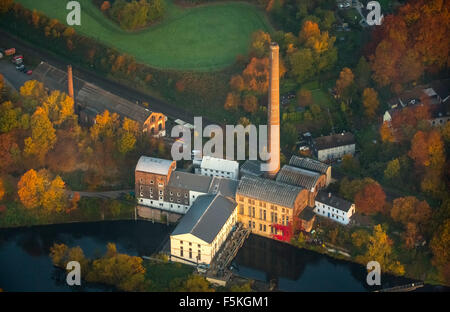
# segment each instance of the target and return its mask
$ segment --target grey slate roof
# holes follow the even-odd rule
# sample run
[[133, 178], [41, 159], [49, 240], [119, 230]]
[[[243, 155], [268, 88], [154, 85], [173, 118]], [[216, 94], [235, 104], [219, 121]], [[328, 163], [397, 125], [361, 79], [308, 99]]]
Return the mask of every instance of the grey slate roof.
[[328, 192], [323, 191], [319, 191], [316, 197], [315, 201], [318, 202], [325, 204], [340, 210], [343, 211], [348, 212], [352, 205], [352, 203], [346, 200], [339, 197], [337, 197], [333, 195], [330, 197]]
[[212, 179], [212, 177], [208, 176], [194, 174], [186, 172], [174, 171], [169, 179], [168, 186], [175, 187], [202, 193], [208, 193]]
[[236, 202], [219, 194], [213, 195], [211, 194], [199, 196], [174, 230], [171, 235], [191, 234], [208, 243], [212, 243], [215, 238], [231, 215], [236, 207]]
[[321, 173], [326, 174], [327, 171], [330, 166], [329, 165], [314, 159], [300, 157], [293, 155], [289, 161], [289, 165], [300, 168], [306, 169], [312, 171]]
[[284, 165], [280, 171], [277, 176], [276, 181], [302, 187], [310, 190], [315, 187], [317, 182], [320, 177], [320, 173], [315, 172], [287, 165]]
[[144, 156], [141, 156], [136, 166], [136, 171], [140, 171], [144, 172], [153, 173], [161, 175], [168, 175], [170, 167], [174, 161], [163, 159]]
[[[149, 110], [125, 99], [109, 92], [95, 85], [78, 78], [74, 74], [74, 95], [76, 103], [91, 108], [91, 110], [101, 113], [105, 110], [118, 114], [122, 117], [127, 117], [143, 124], [152, 112]], [[52, 90], [59, 90], [67, 93], [67, 73], [49, 64], [43, 62], [33, 71], [32, 78], [44, 83], [44, 86]]]
[[315, 217], [315, 213], [313, 212], [313, 208], [309, 207], [305, 207], [301, 212], [300, 211], [299, 218], [305, 220], [305, 221], [309, 221], [313, 219]]
[[259, 177], [263, 175], [263, 174], [260, 169], [261, 162], [257, 160], [246, 160], [242, 165], [240, 169], [240, 170], [241, 175], [251, 175]]
[[220, 192], [224, 196], [229, 197], [233, 199], [235, 198], [236, 190], [239, 182], [236, 180], [226, 178], [201, 175], [186, 172], [176, 171], [172, 173], [169, 181], [168, 186], [180, 188], [197, 192], [212, 194], [216, 194]]
[[343, 146], [354, 144], [355, 144], [355, 139], [353, 134], [349, 132], [345, 132], [347, 133], [336, 134], [328, 136], [324, 136], [320, 137], [314, 139], [314, 146], [316, 150], [320, 150]]
[[250, 176], [244, 176], [241, 178], [236, 194], [248, 197], [286, 207], [293, 208], [296, 199], [298, 195], [303, 189], [303, 188], [282, 183], [267, 179]]

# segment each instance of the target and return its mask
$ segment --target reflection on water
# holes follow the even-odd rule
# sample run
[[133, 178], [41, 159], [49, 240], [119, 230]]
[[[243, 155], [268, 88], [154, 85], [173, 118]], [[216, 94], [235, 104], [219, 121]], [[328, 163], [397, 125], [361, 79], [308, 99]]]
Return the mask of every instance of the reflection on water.
[[[363, 266], [353, 263], [336, 259], [307, 250], [296, 248], [290, 245], [254, 235], [250, 236], [244, 244], [233, 263], [238, 274], [244, 277], [265, 281], [276, 280], [278, 284], [278, 289], [284, 291], [371, 291], [381, 288], [378, 286], [367, 286], [366, 281], [366, 271]], [[408, 283], [412, 280], [382, 274], [382, 289]]]
[[[108, 222], [79, 223], [0, 230], [0, 287], [6, 291], [112, 291], [113, 288], [89, 284], [89, 286], [69, 287], [65, 282], [65, 275], [62, 270], [54, 268], [48, 255], [50, 247], [55, 243], [66, 243], [69, 247], [80, 246], [88, 258], [102, 256], [109, 241], [115, 243], [119, 252], [135, 255], [149, 255], [161, 249], [173, 228], [165, 225], [143, 221], [106, 221]], [[366, 284], [366, 270], [362, 265], [333, 259], [327, 256], [294, 247], [286, 244], [251, 234], [233, 262], [237, 274], [249, 278], [268, 282], [276, 279], [279, 290], [286, 291], [368, 291], [375, 290]], [[382, 288], [405, 284], [411, 280], [386, 275], [382, 275]], [[441, 287], [419, 289], [436, 291], [447, 290]]]
[[50, 247], [55, 243], [64, 243], [71, 247], [80, 246], [87, 257], [96, 257], [102, 255], [106, 250], [106, 243], [111, 242], [116, 244], [118, 251], [132, 255], [148, 255], [158, 250], [173, 228], [160, 224], [142, 221], [113, 221], [111, 222], [79, 223], [33, 227], [29, 228], [7, 229], [0, 230], [0, 287], [6, 291], [108, 291], [112, 288], [96, 285], [76, 287], [67, 286], [63, 271], [53, 267], [51, 260], [48, 255]]

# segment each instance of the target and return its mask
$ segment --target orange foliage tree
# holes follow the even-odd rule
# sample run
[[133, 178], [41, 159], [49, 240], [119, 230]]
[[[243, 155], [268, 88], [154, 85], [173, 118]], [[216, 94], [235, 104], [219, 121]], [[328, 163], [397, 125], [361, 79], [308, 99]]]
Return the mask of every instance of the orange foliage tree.
[[356, 209], [361, 212], [365, 214], [374, 214], [378, 212], [382, 212], [386, 202], [386, 197], [385, 193], [379, 183], [374, 182], [366, 185], [355, 195], [355, 201]]

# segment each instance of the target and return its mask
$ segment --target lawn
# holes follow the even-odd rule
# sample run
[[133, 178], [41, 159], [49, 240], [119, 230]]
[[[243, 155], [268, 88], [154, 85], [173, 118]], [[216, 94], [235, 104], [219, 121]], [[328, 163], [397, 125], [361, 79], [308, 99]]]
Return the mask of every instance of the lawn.
[[[232, 64], [238, 54], [247, 54], [251, 35], [255, 30], [262, 29], [268, 32], [272, 30], [265, 13], [254, 6], [246, 3], [231, 2], [227, 3], [209, 4], [191, 8], [182, 8], [176, 5], [170, 0], [166, 0], [166, 13], [164, 18], [161, 22], [141, 31], [135, 32], [127, 32], [123, 30], [115, 23], [103, 15], [101, 11], [89, 0], [79, 0], [82, 9], [81, 18], [81, 26], [73, 26], [77, 32], [95, 38], [103, 43], [116, 48], [120, 51], [134, 56], [138, 61], [156, 68], [165, 69], [207, 71], [217, 70]], [[49, 17], [56, 18], [65, 23], [68, 12], [65, 8], [67, 2], [58, 0], [16, 0], [28, 8], [43, 12]]]

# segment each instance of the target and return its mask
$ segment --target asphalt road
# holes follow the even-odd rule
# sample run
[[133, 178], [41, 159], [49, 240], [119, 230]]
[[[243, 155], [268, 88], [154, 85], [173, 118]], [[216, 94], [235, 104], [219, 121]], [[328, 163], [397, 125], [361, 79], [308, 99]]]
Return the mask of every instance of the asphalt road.
[[[172, 119], [180, 119], [193, 124], [193, 114], [176, 107], [172, 104], [168, 103], [132, 88], [121, 84], [79, 66], [73, 65], [74, 75], [88, 82], [96, 85], [110, 92], [135, 103], [139, 100], [139, 103], [148, 102], [151, 110], [161, 112]], [[31, 55], [60, 69], [65, 71], [69, 62], [60, 57], [55, 55], [39, 47], [35, 47], [27, 42], [0, 29], [0, 39], [4, 39], [14, 46], [17, 54], [26, 54]], [[28, 76], [20, 72], [16, 71], [12, 63], [3, 64], [4, 62], [0, 60], [0, 72], [15, 86], [23, 84]], [[206, 118], [203, 118], [203, 126], [213, 123]], [[33, 69], [31, 66], [29, 69]]]
[[31, 79], [29, 78], [31, 77], [22, 72], [20, 72], [16, 69], [14, 64], [8, 60], [6, 59], [0, 59], [0, 72], [9, 83], [18, 91], [19, 91], [21, 85], [22, 86], [27, 80]]

